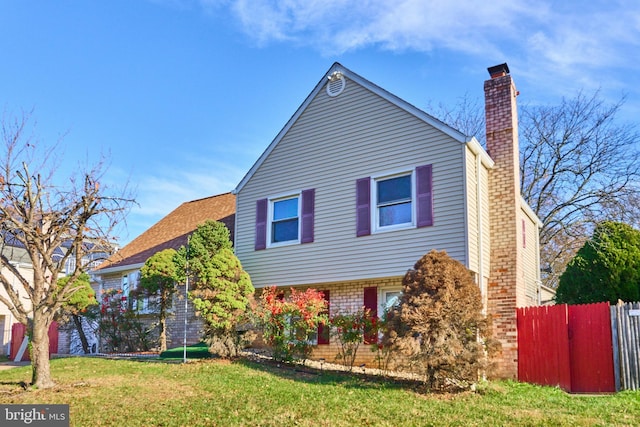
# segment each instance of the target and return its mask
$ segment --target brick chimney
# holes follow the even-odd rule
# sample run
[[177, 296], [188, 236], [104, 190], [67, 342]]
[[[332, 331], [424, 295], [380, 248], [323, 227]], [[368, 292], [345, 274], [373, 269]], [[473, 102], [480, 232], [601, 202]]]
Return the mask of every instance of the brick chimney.
[[524, 304], [525, 290], [522, 262], [522, 237], [518, 226], [521, 208], [521, 197], [520, 192], [518, 126], [516, 97], [518, 93], [510, 75], [508, 65], [505, 63], [488, 68], [491, 78], [484, 83], [486, 124], [486, 148], [495, 164], [489, 175], [490, 235], [491, 254], [490, 261], [490, 272], [487, 295], [487, 311], [492, 315], [494, 336], [502, 343], [502, 349], [496, 360], [497, 366], [493, 375], [502, 378], [517, 378], [517, 329], [516, 308]]

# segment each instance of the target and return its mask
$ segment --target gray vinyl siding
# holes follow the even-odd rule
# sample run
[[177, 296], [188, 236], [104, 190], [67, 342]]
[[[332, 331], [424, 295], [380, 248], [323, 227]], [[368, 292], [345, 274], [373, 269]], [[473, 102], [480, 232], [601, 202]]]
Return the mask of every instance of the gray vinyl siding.
[[[466, 254], [464, 176], [464, 145], [391, 103], [349, 80], [343, 94], [334, 98], [329, 98], [324, 90], [319, 92], [237, 194], [236, 235], [236, 252], [256, 287], [268, 285], [286, 286], [374, 278], [401, 276], [423, 255], [432, 249], [444, 250], [467, 265]], [[356, 238], [355, 203], [355, 184], [357, 179], [388, 172], [408, 171], [425, 164], [433, 164], [434, 226], [378, 233]], [[273, 247], [258, 251], [254, 250], [256, 199], [315, 188], [315, 234], [313, 243]]]
[[484, 271], [483, 273], [484, 277], [488, 278], [490, 274], [490, 270], [489, 268], [491, 256], [491, 246], [490, 223], [490, 207], [489, 188], [488, 184], [489, 178], [489, 169], [481, 166], [481, 178], [483, 191], [481, 196], [482, 200], [482, 207], [481, 211], [482, 217], [482, 225], [483, 233], [482, 238]]
[[525, 242], [523, 246], [523, 271], [525, 283], [525, 296], [527, 305], [537, 305], [539, 282], [539, 269], [537, 253], [538, 248], [537, 239], [537, 225], [523, 210], [521, 214], [522, 219], [525, 221], [526, 227]]
[[[478, 169], [478, 160], [477, 156], [468, 147], [466, 150], [466, 166], [467, 174], [466, 178], [468, 235], [469, 269], [484, 277], [489, 277], [490, 247], [489, 204], [488, 178], [489, 170], [481, 161]], [[478, 175], [480, 180], [480, 193], [478, 196]], [[479, 245], [482, 245], [482, 256], [480, 256], [480, 249]], [[481, 267], [481, 262], [483, 271], [480, 271]]]
[[477, 168], [476, 155], [473, 154], [470, 149], [466, 148], [466, 168], [467, 172], [466, 181], [467, 204], [468, 234], [469, 269], [479, 274], [479, 260], [478, 245], [479, 239], [478, 218], [477, 181]]

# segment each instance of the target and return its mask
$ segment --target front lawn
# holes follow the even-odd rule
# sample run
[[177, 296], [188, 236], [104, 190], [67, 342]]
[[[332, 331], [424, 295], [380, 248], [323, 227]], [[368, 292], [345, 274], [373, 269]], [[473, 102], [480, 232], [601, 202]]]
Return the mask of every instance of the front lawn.
[[493, 382], [482, 386], [478, 393], [442, 394], [420, 394], [406, 386], [337, 373], [302, 371], [242, 360], [234, 363], [212, 359], [183, 364], [90, 358], [66, 358], [52, 360], [52, 373], [59, 386], [49, 390], [24, 390], [19, 383], [30, 380], [30, 366], [0, 371], [0, 403], [70, 403], [71, 426], [398, 426], [465, 426], [469, 425], [568, 426], [636, 426], [640, 417], [640, 392], [627, 392], [605, 396], [571, 396], [558, 389], [511, 382]]

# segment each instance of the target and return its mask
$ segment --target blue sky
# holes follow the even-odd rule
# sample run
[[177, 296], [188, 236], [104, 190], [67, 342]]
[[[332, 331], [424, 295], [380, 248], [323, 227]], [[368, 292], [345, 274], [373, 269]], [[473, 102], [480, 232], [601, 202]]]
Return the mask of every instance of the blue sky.
[[462, 96], [481, 99], [487, 67], [507, 61], [519, 91], [519, 103], [553, 104], [582, 90], [589, 94], [598, 89], [611, 103], [627, 96], [620, 118], [637, 122], [640, 115], [640, 3], [636, 0], [496, 1], [392, 0], [300, 0], [0, 0], [0, 109], [11, 115], [31, 108], [37, 123], [34, 133], [43, 141], [54, 142], [62, 137], [64, 164], [59, 173], [70, 171], [81, 161], [97, 162], [105, 154], [110, 164], [106, 179], [113, 187], [128, 182], [136, 191], [137, 204], [118, 233], [121, 245], [130, 241], [183, 202], [232, 190], [335, 61], [424, 110], [441, 103], [453, 106]]

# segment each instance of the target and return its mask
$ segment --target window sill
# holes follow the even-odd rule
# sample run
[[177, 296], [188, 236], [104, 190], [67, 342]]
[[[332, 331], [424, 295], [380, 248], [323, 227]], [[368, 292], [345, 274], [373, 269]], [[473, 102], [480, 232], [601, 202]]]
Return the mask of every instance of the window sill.
[[388, 226], [380, 227], [375, 228], [372, 232], [372, 234], [383, 233], [395, 231], [413, 229], [417, 228], [415, 224], [411, 223], [406, 223], [408, 224], [401, 224]]
[[299, 240], [290, 240], [292, 241], [279, 242], [275, 243], [271, 243], [267, 245], [267, 249], [270, 248], [274, 248], [286, 246], [299, 245], [301, 244]]

